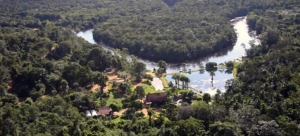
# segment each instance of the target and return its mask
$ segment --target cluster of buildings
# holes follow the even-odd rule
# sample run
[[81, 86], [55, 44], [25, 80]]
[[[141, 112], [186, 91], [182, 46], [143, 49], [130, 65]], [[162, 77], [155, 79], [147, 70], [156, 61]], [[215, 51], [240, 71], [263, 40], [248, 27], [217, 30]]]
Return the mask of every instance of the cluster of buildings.
[[[144, 102], [145, 107], [157, 106], [164, 105], [167, 101], [167, 93], [165, 92], [160, 92], [162, 93], [157, 93], [147, 94], [143, 102]], [[107, 117], [109, 118], [113, 116], [113, 112], [111, 108], [107, 106], [103, 106], [103, 107], [98, 108], [98, 111], [94, 110], [86, 110], [86, 113], [85, 111], [86, 116], [91, 116], [95, 118], [99, 117], [100, 116]], [[179, 106], [181, 105], [183, 101], [187, 101], [190, 99], [188, 98], [182, 98], [182, 96], [180, 95], [175, 95], [173, 101], [177, 106]]]

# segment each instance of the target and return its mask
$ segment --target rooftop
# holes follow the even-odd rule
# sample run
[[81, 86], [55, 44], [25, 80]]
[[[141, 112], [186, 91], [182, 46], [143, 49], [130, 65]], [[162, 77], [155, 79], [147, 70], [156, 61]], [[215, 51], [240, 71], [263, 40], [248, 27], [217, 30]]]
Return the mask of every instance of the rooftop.
[[111, 108], [107, 106], [102, 106], [104, 107], [100, 107], [98, 110], [98, 114], [97, 112], [98, 116], [100, 116], [109, 115], [112, 110]]

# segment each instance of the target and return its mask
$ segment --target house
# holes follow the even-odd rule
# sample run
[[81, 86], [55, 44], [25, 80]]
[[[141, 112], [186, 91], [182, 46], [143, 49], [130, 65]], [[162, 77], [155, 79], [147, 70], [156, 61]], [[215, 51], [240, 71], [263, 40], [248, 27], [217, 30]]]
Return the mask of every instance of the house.
[[100, 116], [108, 116], [112, 114], [112, 109], [111, 108], [107, 106], [102, 106], [104, 107], [100, 107], [98, 110], [98, 111], [97, 115]]
[[167, 99], [167, 93], [165, 92], [161, 92], [163, 93], [157, 93], [149, 94], [151, 93], [147, 94], [147, 95], [144, 101], [144, 104], [149, 105], [161, 105], [166, 103]]
[[85, 112], [86, 116], [92, 116], [92, 115], [89, 110], [86, 110]]

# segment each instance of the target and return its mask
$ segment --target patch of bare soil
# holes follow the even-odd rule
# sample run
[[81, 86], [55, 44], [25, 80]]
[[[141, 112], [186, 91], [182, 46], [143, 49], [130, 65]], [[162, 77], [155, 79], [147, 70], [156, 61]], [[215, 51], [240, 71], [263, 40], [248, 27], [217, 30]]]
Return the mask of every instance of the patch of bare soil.
[[153, 72], [148, 72], [145, 74], [148, 74], [152, 76], [152, 77], [156, 77], [155, 73]]
[[[98, 90], [101, 86], [97, 84], [95, 84], [95, 86], [94, 84], [90, 90], [94, 92], [98, 92]], [[105, 93], [109, 91], [109, 86], [107, 85], [103, 90]]]
[[114, 112], [113, 115], [116, 116], [122, 116], [122, 114], [128, 109], [126, 108], [127, 109], [122, 109], [122, 110], [118, 112]]

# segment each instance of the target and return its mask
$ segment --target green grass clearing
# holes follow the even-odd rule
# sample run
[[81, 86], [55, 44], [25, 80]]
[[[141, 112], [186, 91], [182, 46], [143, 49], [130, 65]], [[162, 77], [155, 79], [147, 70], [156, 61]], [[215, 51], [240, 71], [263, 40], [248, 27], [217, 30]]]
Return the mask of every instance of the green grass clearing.
[[167, 79], [166, 80], [165, 76], [161, 76], [160, 79], [162, 81], [164, 88], [168, 88], [169, 86]]
[[146, 94], [151, 93], [155, 93], [164, 92], [162, 91], [156, 91], [154, 87], [147, 84], [142, 84], [143, 89], [144, 87], [145, 93]]
[[234, 62], [234, 68], [232, 72], [234, 78], [236, 79], [237, 77], [237, 67], [243, 62]]
[[106, 105], [109, 106], [111, 104], [115, 104], [120, 107], [123, 107], [123, 103], [121, 101], [123, 100], [120, 98], [114, 98], [114, 96], [112, 92], [111, 94], [110, 92], [109, 97], [106, 102]]
[[122, 120], [121, 116], [117, 117], [117, 118], [110, 120], [114, 123], [118, 123], [122, 121], [123, 119]]

